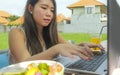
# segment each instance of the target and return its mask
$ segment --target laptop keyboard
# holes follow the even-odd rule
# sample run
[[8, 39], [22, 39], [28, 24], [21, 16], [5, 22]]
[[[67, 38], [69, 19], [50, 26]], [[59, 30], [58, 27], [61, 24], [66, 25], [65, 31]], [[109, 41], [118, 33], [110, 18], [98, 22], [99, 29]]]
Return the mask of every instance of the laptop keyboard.
[[85, 60], [79, 60], [72, 64], [66, 67], [68, 68], [75, 69], [79, 69], [84, 70], [91, 71], [95, 72], [98, 67], [103, 63], [103, 60], [104, 62], [107, 57], [107, 53], [103, 53], [105, 54], [95, 55], [94, 54], [93, 60], [89, 61]]

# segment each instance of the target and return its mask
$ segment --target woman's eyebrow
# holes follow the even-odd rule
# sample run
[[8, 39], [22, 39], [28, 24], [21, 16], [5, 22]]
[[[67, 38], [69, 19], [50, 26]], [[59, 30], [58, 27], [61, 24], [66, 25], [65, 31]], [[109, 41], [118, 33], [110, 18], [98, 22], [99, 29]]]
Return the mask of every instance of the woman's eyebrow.
[[[41, 4], [41, 6], [44, 6], [49, 7], [49, 5], [45, 4]], [[54, 9], [54, 7], [50, 7], [53, 9]]]

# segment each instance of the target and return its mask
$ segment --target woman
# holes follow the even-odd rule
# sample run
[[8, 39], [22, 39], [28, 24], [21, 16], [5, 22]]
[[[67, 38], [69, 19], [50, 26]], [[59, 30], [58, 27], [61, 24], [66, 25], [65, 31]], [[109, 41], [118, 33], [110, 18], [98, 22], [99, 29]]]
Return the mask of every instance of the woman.
[[56, 7], [55, 0], [28, 0], [27, 3], [26, 8], [24, 14], [24, 22], [23, 26], [18, 28], [14, 28], [10, 31], [9, 36], [9, 40], [10, 54], [11, 52], [10, 56], [11, 60], [10, 58], [11, 63], [15, 63], [24, 61], [33, 60], [41, 60], [43, 59], [50, 60], [57, 56], [59, 54], [64, 55], [62, 56], [67, 56], [73, 59], [74, 59], [73, 55], [77, 55], [83, 59], [89, 60], [92, 59], [93, 55], [91, 49], [89, 48], [94, 47], [98, 47], [102, 49], [104, 48], [99, 45], [97, 45], [89, 43], [82, 43], [78, 45], [74, 45], [69, 43], [60, 36], [57, 31], [56, 15]]

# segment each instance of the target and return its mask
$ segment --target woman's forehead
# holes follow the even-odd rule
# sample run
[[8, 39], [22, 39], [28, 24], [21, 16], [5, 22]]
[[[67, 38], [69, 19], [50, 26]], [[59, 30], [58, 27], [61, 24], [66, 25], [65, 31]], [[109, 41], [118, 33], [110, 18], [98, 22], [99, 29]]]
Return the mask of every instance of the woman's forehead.
[[53, 2], [53, 0], [39, 0], [38, 3], [38, 4], [42, 4], [47, 5], [51, 7], [54, 7]]

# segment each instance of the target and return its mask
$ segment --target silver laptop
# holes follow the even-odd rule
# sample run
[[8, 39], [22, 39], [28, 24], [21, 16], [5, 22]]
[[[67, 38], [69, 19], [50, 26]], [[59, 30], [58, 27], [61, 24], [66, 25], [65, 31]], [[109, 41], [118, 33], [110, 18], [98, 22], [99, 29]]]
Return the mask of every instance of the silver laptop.
[[[72, 75], [70, 74], [75, 73], [75, 75], [107, 75], [107, 51], [104, 51], [106, 52], [100, 55], [95, 55], [93, 60], [91, 61], [86, 61], [81, 59], [77, 56], [75, 56], [76, 60], [73, 60], [68, 57], [63, 56], [59, 55], [60, 56], [55, 59], [54, 60], [59, 62], [63, 64], [65, 67], [65, 72], [69, 74], [67, 75]], [[100, 64], [98, 63], [101, 62]], [[100, 61], [97, 61], [98, 60]]]

